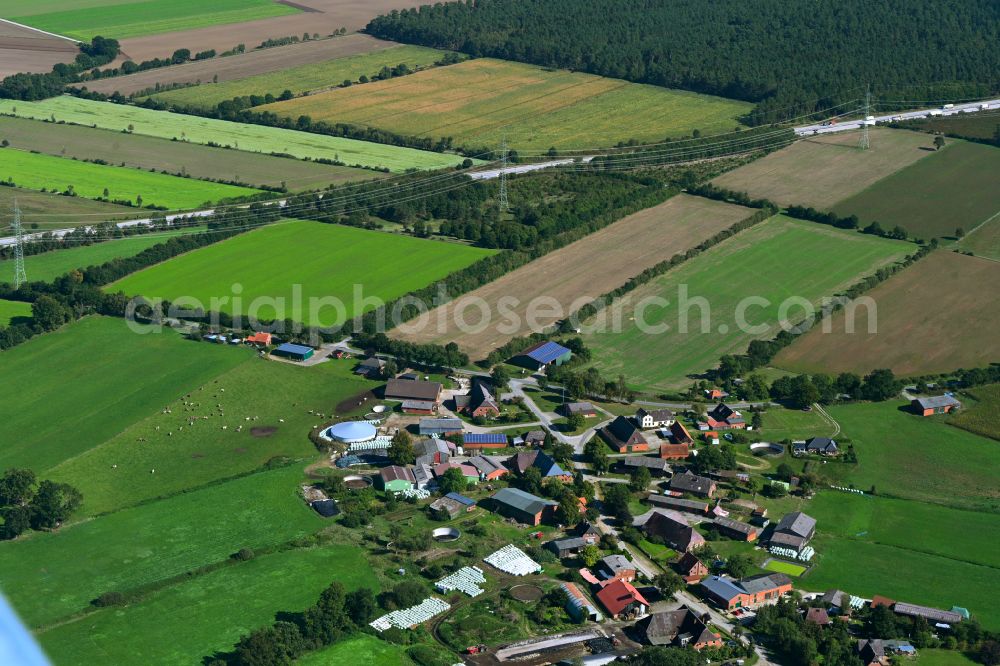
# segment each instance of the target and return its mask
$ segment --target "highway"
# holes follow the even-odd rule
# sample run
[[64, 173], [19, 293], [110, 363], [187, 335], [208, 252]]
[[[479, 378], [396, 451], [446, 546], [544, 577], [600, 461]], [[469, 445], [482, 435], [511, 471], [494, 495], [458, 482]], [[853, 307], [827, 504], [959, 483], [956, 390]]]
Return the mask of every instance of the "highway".
[[[962, 113], [972, 113], [984, 111], [1000, 110], [1000, 99], [972, 102], [954, 105], [950, 108], [936, 108], [874, 116], [874, 120], [868, 120], [869, 125], [876, 124], [882, 124], [894, 121], [925, 118], [932, 116], [951, 116]], [[864, 121], [860, 119], [852, 120], [841, 121], [831, 125], [825, 125], [821, 123], [802, 126], [794, 128], [795, 134], [800, 137], [860, 129]]]

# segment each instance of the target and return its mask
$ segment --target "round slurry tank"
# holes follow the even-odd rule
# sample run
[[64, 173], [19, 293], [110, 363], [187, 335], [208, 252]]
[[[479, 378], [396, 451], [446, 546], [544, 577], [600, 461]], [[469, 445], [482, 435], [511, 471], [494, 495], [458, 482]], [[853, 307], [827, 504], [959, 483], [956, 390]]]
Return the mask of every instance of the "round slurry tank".
[[367, 476], [357, 475], [349, 475], [344, 477], [344, 483], [347, 488], [354, 490], [359, 490], [371, 487], [373, 483], [371, 478]]
[[376, 428], [371, 424], [359, 421], [347, 421], [332, 425], [327, 429], [326, 434], [330, 438], [347, 444], [370, 441], [375, 439], [377, 432]]
[[782, 444], [767, 442], [758, 442], [750, 445], [751, 452], [755, 455], [777, 456], [783, 454], [785, 450], [784, 446]]
[[441, 542], [446, 542], [455, 541], [460, 538], [461, 533], [457, 528], [449, 527], [440, 527], [442, 528], [437, 528], [432, 531], [432, 536], [434, 540]]

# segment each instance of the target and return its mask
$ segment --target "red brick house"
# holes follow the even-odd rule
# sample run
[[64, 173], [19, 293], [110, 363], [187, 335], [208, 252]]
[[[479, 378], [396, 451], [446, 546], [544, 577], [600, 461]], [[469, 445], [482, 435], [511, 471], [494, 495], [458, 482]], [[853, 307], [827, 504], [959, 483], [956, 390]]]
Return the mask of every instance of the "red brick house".
[[649, 450], [649, 444], [638, 428], [633, 424], [631, 420], [623, 416], [619, 416], [607, 426], [601, 430], [602, 435], [611, 447], [619, 453], [645, 452]]
[[687, 552], [674, 564], [675, 568], [687, 584], [697, 583], [709, 573], [707, 566], [695, 555], [691, 552]]
[[914, 399], [911, 404], [914, 411], [924, 417], [939, 414], [946, 414], [961, 407], [961, 403], [953, 397], [945, 395], [931, 397]]
[[780, 597], [792, 591], [792, 581], [787, 575], [779, 573], [759, 575], [737, 580], [719, 576], [711, 576], [700, 582], [706, 593], [706, 598], [725, 610], [737, 608], [752, 608], [762, 605], [776, 602]]
[[699, 651], [707, 647], [721, 647], [723, 643], [721, 635], [710, 631], [707, 625], [703, 619], [686, 607], [682, 607], [677, 610], [655, 613], [638, 625], [647, 643], [656, 646], [690, 647]]
[[706, 421], [709, 429], [723, 430], [734, 429], [745, 429], [747, 424], [741, 413], [729, 407], [723, 403], [720, 403], [707, 414]]
[[475, 380], [468, 395], [458, 395], [454, 397], [456, 407], [459, 411], [472, 417], [491, 418], [499, 417], [500, 412], [499, 405], [490, 388], [484, 381]]
[[610, 617], [614, 619], [642, 616], [646, 613], [650, 604], [632, 584], [620, 579], [615, 579], [596, 594], [597, 599], [606, 609]]

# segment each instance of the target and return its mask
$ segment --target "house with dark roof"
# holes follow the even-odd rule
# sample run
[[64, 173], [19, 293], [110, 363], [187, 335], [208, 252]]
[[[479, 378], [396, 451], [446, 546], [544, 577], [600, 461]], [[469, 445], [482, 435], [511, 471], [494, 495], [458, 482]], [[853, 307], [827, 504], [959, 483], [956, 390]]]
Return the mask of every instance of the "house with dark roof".
[[703, 620], [686, 606], [675, 610], [656, 613], [643, 620], [637, 625], [646, 642], [655, 646], [690, 647], [699, 651], [707, 647], [721, 647], [723, 643], [721, 635], [711, 631]]
[[455, 451], [455, 446], [450, 442], [436, 438], [420, 439], [414, 443], [414, 452], [417, 464], [432, 465], [449, 462], [450, 457]]
[[422, 490], [427, 489], [436, 482], [431, 464], [419, 462], [413, 466], [412, 470], [415, 480], [415, 488]]
[[480, 477], [478, 470], [473, 465], [467, 464], [462, 464], [454, 462], [439, 463], [433, 467], [435, 478], [441, 478], [450, 468], [459, 469], [466, 481], [466, 485], [474, 485], [478, 484]]
[[601, 539], [602, 534], [596, 526], [587, 521], [582, 521], [570, 532], [575, 536], [582, 538], [589, 544], [597, 544]]
[[681, 557], [673, 566], [679, 575], [689, 584], [696, 583], [709, 574], [709, 571], [707, 567], [696, 555], [689, 551], [684, 553]]
[[423, 436], [442, 436], [461, 434], [464, 428], [464, 425], [460, 418], [449, 417], [447, 418], [421, 418], [419, 423], [418, 430], [419, 434]]
[[826, 437], [814, 437], [804, 442], [793, 442], [793, 454], [800, 454], [802, 453], [815, 455], [834, 456], [839, 455], [839, 450], [835, 441]]
[[587, 540], [580, 537], [570, 537], [551, 541], [545, 544], [545, 547], [561, 559], [569, 557], [579, 552], [585, 546], [590, 545]]
[[629, 418], [622, 416], [618, 416], [609, 424], [600, 431], [603, 437], [613, 449], [619, 453], [645, 452], [649, 450], [649, 444], [641, 432]]
[[680, 421], [675, 421], [666, 429], [669, 434], [668, 441], [661, 444], [659, 453], [661, 458], [669, 460], [682, 460], [687, 458], [689, 454], [689, 448], [694, 441], [687, 429]]
[[704, 537], [683, 519], [679, 514], [663, 509], [654, 509], [634, 519], [634, 526], [638, 527], [649, 537], [657, 538], [679, 552], [686, 552], [700, 548], [705, 544]]
[[737, 580], [721, 576], [710, 576], [700, 582], [708, 599], [725, 610], [742, 607], [751, 608], [775, 602], [782, 596], [792, 591], [792, 581], [787, 575], [779, 573], [759, 575]]
[[844, 591], [833, 589], [824, 593], [820, 599], [828, 611], [828, 613], [832, 613], [838, 615], [850, 615], [852, 611], [851, 600], [851, 595]]
[[857, 650], [859, 658], [864, 666], [884, 666], [889, 663], [885, 653], [883, 642], [881, 639], [859, 639], [857, 645]]
[[636, 413], [635, 420], [639, 427], [643, 429], [650, 429], [658, 427], [669, 427], [675, 420], [674, 413], [669, 409], [654, 409], [650, 410], [640, 407]]
[[496, 458], [480, 455], [478, 455], [469, 459], [468, 463], [478, 470], [482, 481], [492, 481], [503, 477], [510, 473], [508, 469]]
[[726, 517], [718, 516], [713, 521], [719, 532], [724, 535], [736, 540], [745, 541], [750, 542], [756, 540], [758, 536], [757, 527]]
[[503, 516], [514, 519], [518, 522], [536, 526], [545, 520], [551, 519], [558, 504], [553, 501], [541, 498], [516, 488], [503, 488], [490, 498], [495, 511]]
[[712, 497], [717, 489], [716, 482], [706, 477], [699, 476], [689, 471], [686, 471], [680, 474], [675, 474], [671, 479], [669, 483], [670, 490], [683, 493], [687, 493], [703, 497]]
[[671, 472], [671, 468], [667, 461], [661, 458], [646, 456], [628, 456], [618, 461], [623, 472], [629, 473], [641, 467], [647, 468], [653, 476], [663, 476], [667, 475]]
[[490, 418], [499, 416], [500, 412], [499, 404], [493, 394], [492, 389], [486, 382], [476, 377], [468, 394], [454, 396], [456, 410], [474, 418]]
[[383, 373], [386, 363], [385, 361], [376, 357], [369, 357], [358, 364], [354, 370], [354, 374], [360, 375], [370, 379], [380, 379], [383, 375]]
[[827, 626], [832, 622], [825, 608], [817, 607], [812, 607], [807, 609], [805, 617], [805, 621], [823, 627]]
[[815, 519], [801, 512], [794, 512], [785, 515], [774, 528], [770, 538], [770, 545], [788, 548], [798, 551], [802, 550], [814, 536], [816, 525]]
[[553, 341], [541, 341], [529, 347], [511, 359], [511, 363], [534, 370], [540, 370], [550, 365], [561, 365], [570, 360], [572, 356], [571, 350]]
[[598, 600], [605, 608], [612, 619], [619, 619], [633, 617], [639, 617], [646, 614], [650, 604], [636, 588], [630, 583], [620, 579], [616, 579], [599, 590], [596, 595]]
[[732, 429], [745, 429], [747, 424], [741, 413], [731, 408], [724, 403], [720, 403], [707, 413], [706, 420], [709, 429], [725, 430]]
[[911, 403], [912, 409], [918, 414], [922, 416], [930, 416], [938, 414], [944, 414], [961, 408], [961, 403], [952, 396], [948, 395], [937, 396], [913, 399]]
[[440, 403], [440, 397], [442, 389], [442, 384], [438, 382], [397, 378], [393, 378], [388, 381], [384, 391], [384, 398], [389, 400], [404, 401], [412, 400], [433, 403], [435, 407]]
[[437, 511], [444, 511], [453, 519], [459, 515], [473, 510], [476, 505], [475, 501], [460, 494], [452, 492], [436, 500], [429, 505], [431, 509]]
[[623, 555], [613, 554], [605, 557], [601, 559], [598, 565], [598, 573], [604, 580], [619, 579], [630, 582], [635, 580], [637, 573], [636, 565]]
[[902, 602], [896, 602], [892, 607], [893, 612], [910, 617], [919, 617], [923, 618], [929, 622], [949, 625], [961, 622], [964, 618], [963, 614], [953, 611], [949, 611]]
[[434, 415], [437, 405], [434, 401], [420, 400], [404, 400], [401, 405], [401, 410], [404, 414], [417, 415]]
[[566, 416], [579, 415], [586, 418], [590, 418], [598, 416], [598, 412], [595, 406], [589, 402], [570, 402], [562, 405], [556, 410]]
[[539, 447], [543, 446], [546, 438], [546, 431], [542, 430], [531, 430], [526, 433], [523, 439], [525, 446], [532, 447]]
[[523, 475], [529, 468], [534, 467], [539, 470], [543, 479], [550, 478], [557, 478], [562, 481], [568, 482], [573, 480], [573, 475], [561, 467], [556, 461], [543, 451], [537, 449], [516, 454], [508, 463], [519, 475]]
[[686, 499], [669, 495], [661, 495], [652, 493], [647, 496], [646, 501], [650, 504], [655, 506], [673, 510], [681, 511], [703, 515], [707, 515], [710, 511], [710, 503], [702, 501]]

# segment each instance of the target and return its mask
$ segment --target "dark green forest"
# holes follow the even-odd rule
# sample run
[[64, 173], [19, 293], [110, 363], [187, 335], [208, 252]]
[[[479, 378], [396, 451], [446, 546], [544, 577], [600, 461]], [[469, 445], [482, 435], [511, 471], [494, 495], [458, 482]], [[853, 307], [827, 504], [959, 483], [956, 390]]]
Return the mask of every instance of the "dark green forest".
[[867, 85], [877, 97], [912, 100], [948, 99], [983, 96], [1000, 88], [1000, 4], [994, 0], [841, 0], [835, 3], [807, 0], [543, 0], [472, 0], [399, 11], [374, 19], [366, 30], [374, 35], [403, 42], [457, 50], [476, 56], [488, 56], [587, 72], [634, 81], [752, 101], [759, 104], [747, 122], [760, 125], [819, 110], [862, 96]]

